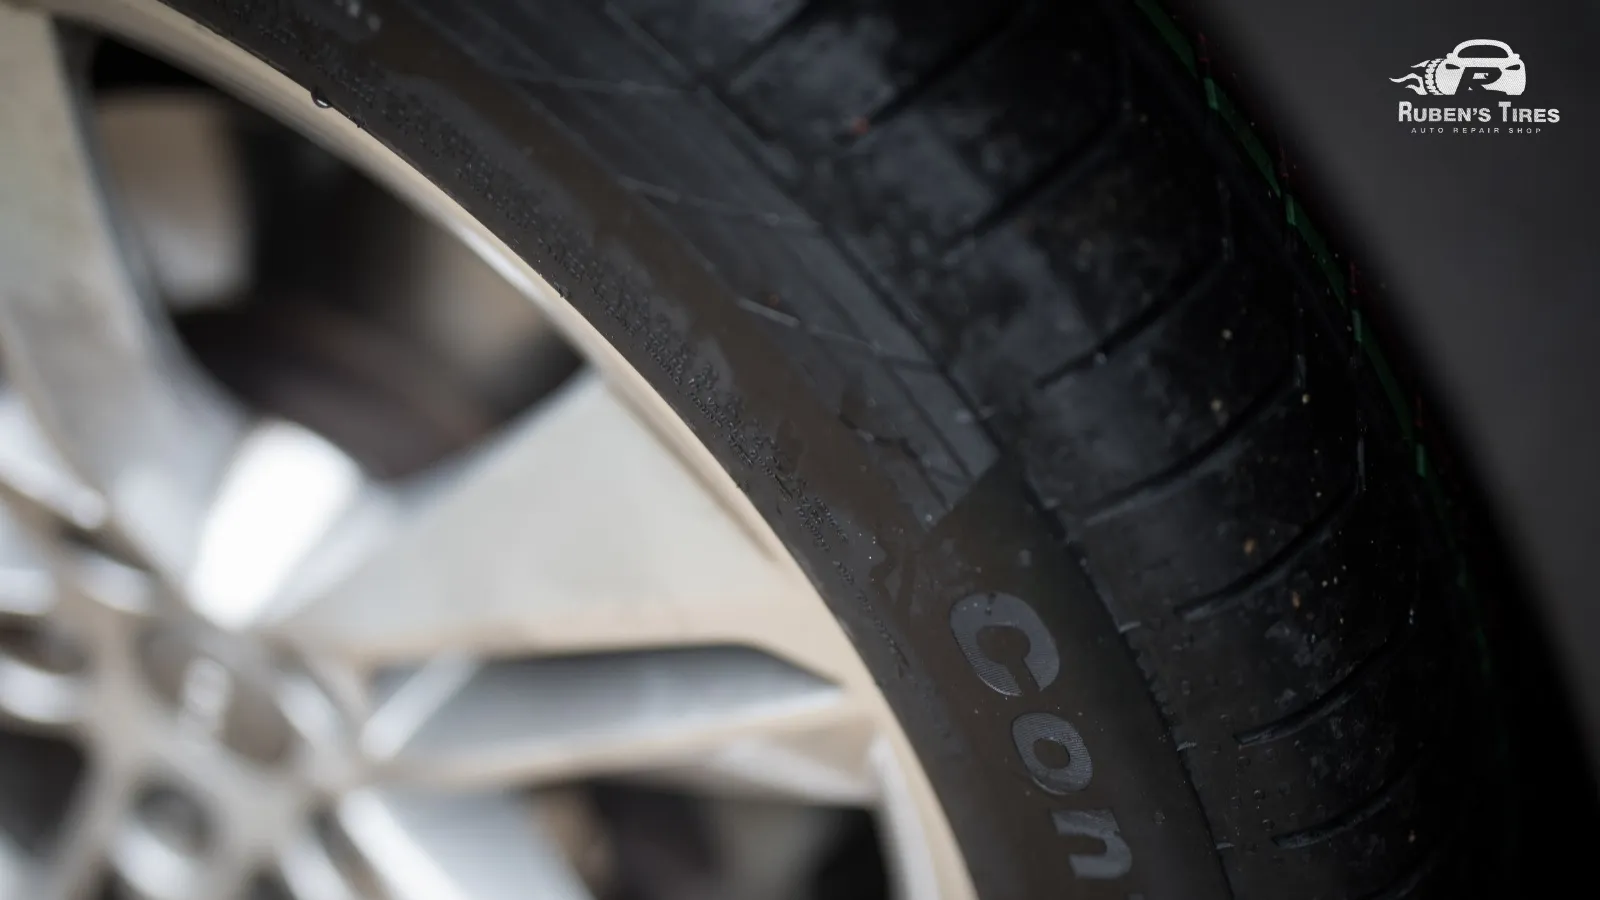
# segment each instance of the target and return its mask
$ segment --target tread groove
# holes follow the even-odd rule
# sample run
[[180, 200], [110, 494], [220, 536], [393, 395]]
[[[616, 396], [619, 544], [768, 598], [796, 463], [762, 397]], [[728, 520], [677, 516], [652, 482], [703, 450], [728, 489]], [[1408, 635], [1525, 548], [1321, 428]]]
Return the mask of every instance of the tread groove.
[[1407, 764], [1405, 769], [1358, 804], [1309, 828], [1273, 836], [1272, 843], [1280, 849], [1289, 850], [1304, 849], [1333, 839], [1356, 828], [1385, 810], [1408, 783], [1415, 779], [1420, 770], [1423, 754], [1419, 754]]
[[1287, 574], [1305, 553], [1318, 546], [1349, 517], [1358, 504], [1359, 492], [1352, 487], [1343, 492], [1265, 563], [1219, 589], [1179, 605], [1176, 612], [1185, 622], [1194, 623], [1222, 614], [1230, 610], [1256, 589]]
[[1137, 340], [1170, 316], [1185, 309], [1205, 296], [1216, 286], [1229, 266], [1230, 260], [1224, 255], [1219, 254], [1184, 292], [1176, 294], [1170, 301], [1152, 303], [1114, 329], [1090, 349], [1039, 376], [1032, 385], [1035, 390], [1040, 390], [1067, 376], [1103, 363], [1105, 359]]
[[1296, 394], [1298, 389], [1291, 374], [1287, 371], [1279, 374], [1269, 388], [1263, 391], [1214, 433], [1177, 460], [1149, 475], [1100, 499], [1080, 518], [1083, 525], [1099, 524], [1168, 494], [1204, 472], [1207, 463], [1220, 456], [1250, 431], [1251, 427], [1264, 420], [1268, 412]]
[[1372, 676], [1386, 670], [1400, 655], [1410, 637], [1410, 632], [1398, 636], [1391, 636], [1353, 667], [1332, 687], [1303, 706], [1277, 719], [1255, 728], [1237, 733], [1234, 740], [1242, 747], [1254, 746], [1287, 738], [1322, 720], [1345, 705]]
[[1094, 135], [1082, 144], [1065, 149], [1030, 178], [1001, 199], [992, 207], [973, 221], [964, 231], [949, 238], [938, 252], [946, 267], [953, 267], [988, 235], [1008, 223], [1053, 185], [1070, 183], [1109, 154], [1115, 142], [1122, 134], [1129, 120], [1125, 110], [1120, 107], [1096, 128]]
[[821, 12], [825, 0], [805, 0], [784, 21], [746, 49], [733, 61], [719, 71], [705, 73], [702, 77], [702, 85], [712, 82], [730, 84], [740, 78], [759, 62], [761, 58], [789, 37], [804, 27]]
[[1418, 890], [1440, 865], [1444, 856], [1444, 848], [1455, 842], [1453, 833], [1421, 855], [1388, 885], [1367, 896], [1363, 900], [1406, 900], [1414, 895]]
[[1016, 29], [1041, 5], [1037, 0], [1024, 0], [1015, 4], [951, 49], [931, 66], [915, 83], [907, 86], [876, 108], [859, 115], [859, 130], [846, 130], [838, 136], [844, 150], [867, 138], [872, 131], [887, 126], [951, 79], [959, 75], [967, 65]]

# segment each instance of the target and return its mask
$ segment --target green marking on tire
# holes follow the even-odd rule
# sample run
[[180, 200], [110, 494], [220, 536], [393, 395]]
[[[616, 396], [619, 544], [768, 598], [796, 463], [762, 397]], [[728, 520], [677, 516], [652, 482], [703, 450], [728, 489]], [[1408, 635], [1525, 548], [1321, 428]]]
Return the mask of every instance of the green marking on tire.
[[1209, 107], [1217, 112], [1234, 133], [1235, 138], [1241, 142], [1247, 154], [1270, 187], [1274, 196], [1281, 196], [1281, 191], [1270, 155], [1263, 144], [1240, 115], [1237, 107], [1210, 77], [1205, 77], [1204, 84]]
[[[1201, 76], [1192, 44], [1156, 0], [1133, 0], [1191, 75], [1202, 79], [1207, 103], [1224, 121], [1267, 182], [1275, 196], [1284, 196], [1286, 218], [1305, 243], [1341, 304], [1351, 310], [1353, 336], [1377, 376], [1400, 427], [1404, 441], [1415, 449], [1417, 471], [1450, 551], [1457, 561], [1457, 585], [1475, 622], [1479, 623], [1472, 636], [1480, 672], [1492, 685], [1493, 659], [1482, 625], [1483, 612], [1474, 581], [1467, 566], [1451, 512], [1451, 506], [1426, 459], [1425, 449], [1417, 436], [1415, 424], [1406, 396], [1376, 341], [1367, 341], [1360, 311], [1350, 305], [1345, 274], [1336, 264], [1325, 240], [1310, 222], [1294, 198], [1283, 193], [1266, 147], [1249, 123], [1244, 122], [1230, 98], [1209, 76]], [[1508, 738], [1502, 732], [1500, 742], [1503, 746]]]
[[1367, 340], [1359, 310], [1351, 308], [1346, 275], [1336, 264], [1326, 241], [1305, 214], [1304, 209], [1292, 195], [1283, 194], [1264, 144], [1239, 114], [1231, 99], [1209, 76], [1199, 75], [1194, 48], [1157, 0], [1134, 0], [1189, 72], [1202, 80], [1208, 106], [1224, 120], [1267, 181], [1274, 193], [1284, 197], [1286, 219], [1301, 237], [1340, 303], [1351, 310], [1354, 337], [1376, 374], [1397, 419], [1406, 443], [1417, 447], [1419, 472], [1433, 489], [1437, 489], [1424, 464], [1409, 403], [1392, 370], [1376, 343]]
[[1392, 370], [1373, 342], [1367, 341], [1361, 345], [1367, 359], [1374, 371], [1398, 419], [1403, 438], [1408, 445], [1415, 443], [1415, 427], [1410, 414], [1409, 404]]
[[1167, 44], [1179, 58], [1192, 75], [1198, 75], [1196, 59], [1193, 49], [1183, 34], [1154, 0], [1136, 0], [1137, 4], [1150, 19]]
[[1286, 215], [1289, 223], [1299, 232], [1328, 281], [1330, 286], [1342, 305], [1348, 307], [1349, 303], [1344, 274], [1335, 263], [1326, 241], [1310, 222], [1305, 214], [1304, 209], [1292, 195], [1285, 195]]

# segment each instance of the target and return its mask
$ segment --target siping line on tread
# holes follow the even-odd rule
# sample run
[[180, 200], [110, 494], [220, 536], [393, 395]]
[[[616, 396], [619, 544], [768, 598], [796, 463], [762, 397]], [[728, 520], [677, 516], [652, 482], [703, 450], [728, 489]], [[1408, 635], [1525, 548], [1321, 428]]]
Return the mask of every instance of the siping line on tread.
[[1344, 490], [1316, 516], [1302, 528], [1300, 532], [1261, 565], [1216, 590], [1180, 604], [1177, 608], [1178, 615], [1187, 623], [1195, 623], [1227, 612], [1259, 588], [1287, 576], [1305, 553], [1319, 546], [1350, 518], [1362, 494], [1352, 486]]
[[1175, 461], [1100, 499], [1079, 517], [1081, 524], [1087, 526], [1103, 523], [1166, 496], [1215, 468], [1218, 462], [1230, 459], [1242, 449], [1238, 443], [1251, 432], [1252, 427], [1267, 420], [1270, 413], [1298, 394], [1299, 389], [1291, 371], [1279, 372], [1268, 388], [1253, 398], [1211, 435]]
[[1254, 746], [1287, 738], [1322, 720], [1348, 703], [1371, 678], [1387, 670], [1401, 655], [1410, 638], [1410, 630], [1399, 636], [1390, 636], [1351, 669], [1331, 687], [1305, 705], [1279, 718], [1235, 735], [1236, 742], [1242, 747]]

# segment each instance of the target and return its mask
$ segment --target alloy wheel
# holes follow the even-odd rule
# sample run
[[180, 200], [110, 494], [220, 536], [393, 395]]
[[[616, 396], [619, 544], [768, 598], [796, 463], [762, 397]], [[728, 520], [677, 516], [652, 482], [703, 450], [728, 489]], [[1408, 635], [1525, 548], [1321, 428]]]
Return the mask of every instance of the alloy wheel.
[[[946, 822], [882, 696], [804, 574], [673, 412], [540, 277], [410, 166], [284, 76], [154, 1], [0, 6], [0, 303], [0, 498], [0, 723], [78, 747], [84, 769], [49, 840], [0, 843], [0, 897], [89, 898], [109, 880], [127, 895], [164, 900], [284, 895], [295, 898], [585, 898], [590, 892], [540, 807], [552, 786], [599, 777], [627, 777], [875, 811], [898, 896], [921, 899], [970, 895]], [[325, 435], [247, 406], [221, 388], [185, 351], [106, 191], [74, 66], [55, 16], [155, 49], [304, 133], [377, 180], [471, 248], [558, 328], [587, 366], [470, 450], [406, 479], [380, 479]]]

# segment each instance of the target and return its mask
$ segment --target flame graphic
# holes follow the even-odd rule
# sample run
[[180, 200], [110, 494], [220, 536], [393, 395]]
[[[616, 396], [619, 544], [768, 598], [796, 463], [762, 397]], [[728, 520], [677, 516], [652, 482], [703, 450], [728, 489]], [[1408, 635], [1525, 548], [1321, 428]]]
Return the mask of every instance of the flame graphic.
[[1420, 95], [1424, 95], [1427, 93], [1422, 76], [1418, 73], [1412, 72], [1400, 78], [1389, 79], [1396, 84], [1402, 84], [1408, 89]]

